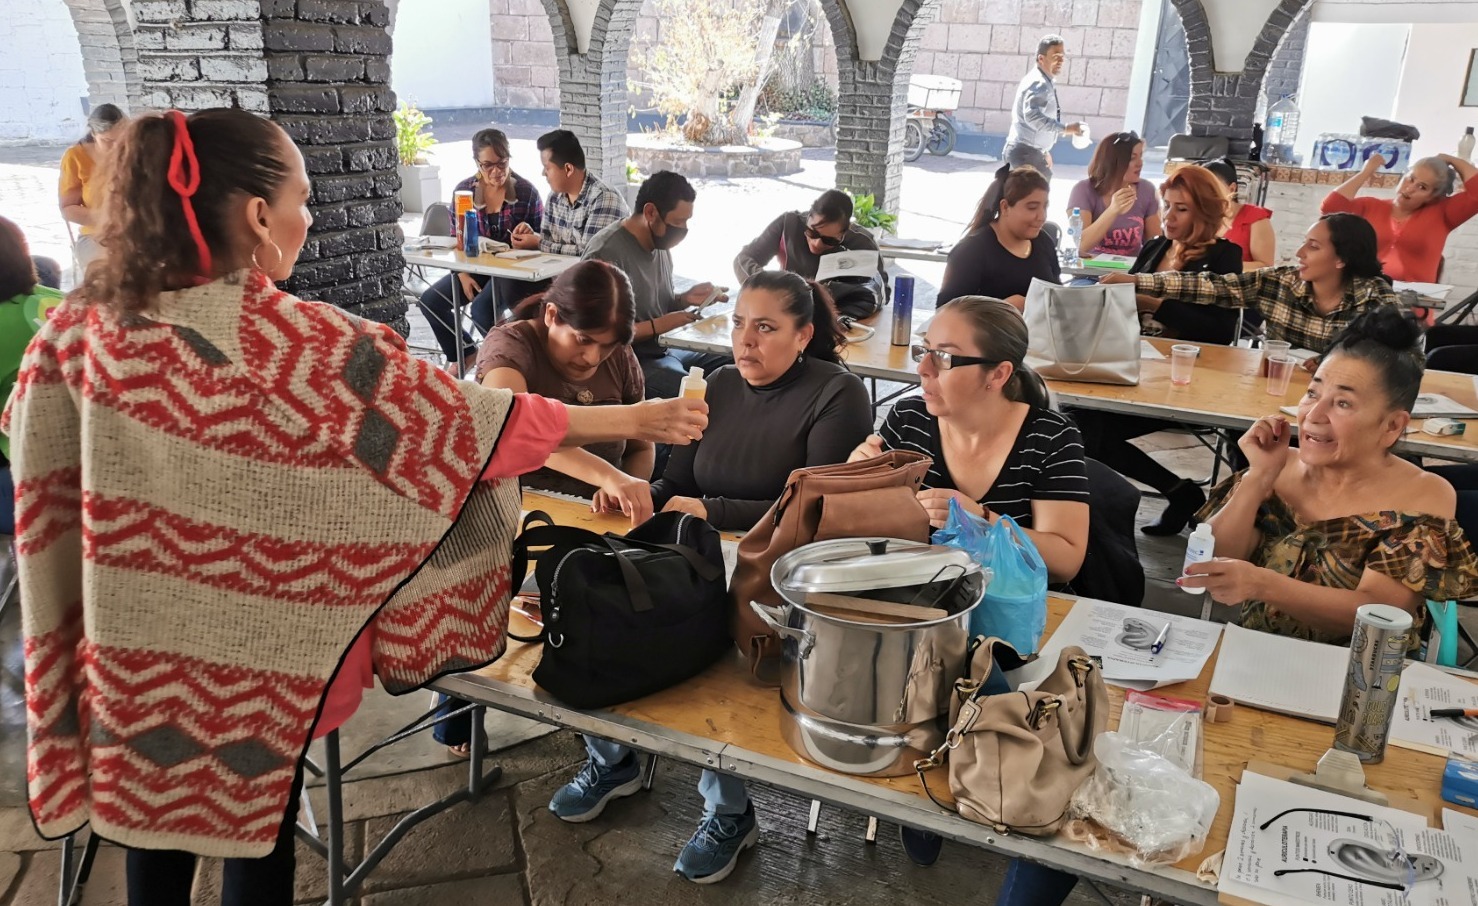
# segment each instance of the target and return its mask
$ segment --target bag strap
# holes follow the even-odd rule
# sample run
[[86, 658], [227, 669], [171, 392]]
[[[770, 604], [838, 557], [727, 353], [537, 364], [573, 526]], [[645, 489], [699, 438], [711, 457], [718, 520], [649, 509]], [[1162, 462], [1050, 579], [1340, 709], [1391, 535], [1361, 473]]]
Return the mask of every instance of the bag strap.
[[1083, 373], [1089, 368], [1105, 333], [1109, 319], [1108, 297], [1106, 292], [1100, 294], [1099, 305], [1099, 317], [1092, 347], [1083, 362], [1079, 363], [1075, 368], [1060, 361], [1060, 350], [1056, 330], [1057, 319], [1054, 315], [1054, 303], [1057, 297], [1055, 293], [1049, 291], [1046, 302], [1048, 332], [1052, 343], [1054, 356], [1058, 357], [1057, 365], [1067, 374], [1074, 377]]
[[1072, 657], [1069, 662], [1069, 669], [1085, 700], [1084, 718], [1077, 740], [1071, 738], [1072, 730], [1068, 721], [1062, 720], [1059, 713], [1059, 731], [1063, 742], [1065, 755], [1072, 765], [1082, 765], [1092, 756], [1095, 739], [1092, 729], [1095, 725], [1095, 699], [1088, 687], [1097, 668], [1093, 661], [1086, 655]]
[[[558, 526], [546, 511], [534, 510], [526, 514], [521, 522], [521, 532], [513, 543], [510, 564], [510, 589], [515, 593], [521, 588], [527, 575], [528, 561], [533, 558], [529, 553], [529, 548], [551, 546], [560, 543], [561, 537], [577, 545], [585, 540], [579, 533], [594, 536], [594, 532]], [[541, 626], [537, 634], [530, 636], [521, 636], [510, 631], [506, 634], [510, 639], [525, 643], [543, 643], [547, 638], [547, 630]]]
[[650, 550], [659, 550], [671, 552], [682, 556], [704, 581], [713, 581], [722, 575], [722, 568], [717, 566], [692, 548], [686, 545], [641, 541], [607, 532], [606, 537], [624, 544]]

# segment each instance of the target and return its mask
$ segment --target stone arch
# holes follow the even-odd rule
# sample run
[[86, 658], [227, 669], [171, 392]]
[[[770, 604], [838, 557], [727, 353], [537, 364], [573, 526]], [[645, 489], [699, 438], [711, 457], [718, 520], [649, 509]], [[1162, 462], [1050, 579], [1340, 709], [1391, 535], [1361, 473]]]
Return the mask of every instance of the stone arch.
[[1191, 66], [1191, 95], [1188, 114], [1188, 127], [1191, 134], [1201, 136], [1223, 136], [1229, 139], [1232, 154], [1245, 155], [1248, 151], [1260, 93], [1268, 65], [1278, 47], [1295, 22], [1311, 5], [1314, 0], [1280, 0], [1269, 14], [1239, 71], [1217, 71], [1214, 57], [1211, 29], [1202, 0], [1170, 0], [1183, 21]]
[[76, 28], [81, 49], [90, 102], [94, 105], [113, 102], [128, 111], [140, 106], [142, 94], [137, 51], [127, 0], [64, 0]]

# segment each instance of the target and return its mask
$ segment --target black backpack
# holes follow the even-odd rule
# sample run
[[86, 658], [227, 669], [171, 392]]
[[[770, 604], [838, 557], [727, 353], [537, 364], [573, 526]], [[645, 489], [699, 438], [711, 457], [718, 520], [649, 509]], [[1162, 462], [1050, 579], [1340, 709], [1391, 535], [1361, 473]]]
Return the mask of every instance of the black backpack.
[[730, 650], [726, 580], [719, 534], [707, 521], [684, 513], [660, 513], [623, 536], [552, 524], [546, 513], [530, 513], [513, 547], [512, 587], [522, 585], [531, 548], [547, 548], [537, 555], [535, 572], [544, 624], [539, 635], [529, 638], [510, 636], [520, 641], [545, 643], [541, 659], [532, 675], [537, 685], [571, 707], [584, 709], [606, 707], [660, 691], [698, 674]]

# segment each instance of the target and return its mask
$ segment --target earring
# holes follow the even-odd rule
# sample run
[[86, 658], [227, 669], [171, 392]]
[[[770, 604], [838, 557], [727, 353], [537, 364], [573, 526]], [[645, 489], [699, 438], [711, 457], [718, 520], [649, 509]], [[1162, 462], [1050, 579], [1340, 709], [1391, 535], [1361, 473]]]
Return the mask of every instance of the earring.
[[272, 267], [272, 270], [281, 265], [284, 256], [279, 247], [272, 240], [268, 239], [254, 248], [251, 256], [251, 260], [256, 269], [264, 273], [269, 273], [269, 269], [262, 264], [258, 259], [257, 255], [263, 244], [270, 245], [272, 249], [276, 254], [276, 259]]
[[993, 384], [988, 382], [985, 386], [985, 390], [989, 391], [989, 390], [993, 389]]
[[804, 351], [799, 352], [795, 361], [798, 363], [802, 362], [804, 358]]

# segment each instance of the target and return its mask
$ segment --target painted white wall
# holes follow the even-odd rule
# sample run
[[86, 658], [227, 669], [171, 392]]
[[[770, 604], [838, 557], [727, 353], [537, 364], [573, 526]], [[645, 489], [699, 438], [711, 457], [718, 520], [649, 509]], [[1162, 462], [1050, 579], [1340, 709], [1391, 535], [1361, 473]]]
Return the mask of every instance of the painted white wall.
[[391, 86], [399, 98], [425, 108], [485, 107], [494, 104], [494, 82], [489, 0], [436, 0], [432, 2], [403, 3], [398, 11], [393, 36], [394, 46], [391, 58]]
[[1361, 116], [1394, 117], [1398, 87], [1411, 29], [1409, 25], [1315, 22], [1311, 23], [1299, 94], [1296, 99], [1300, 110], [1300, 123], [1295, 149], [1309, 162], [1314, 141], [1321, 132], [1358, 133]]
[[1372, 23], [1478, 23], [1478, 3], [1471, 0], [1317, 0], [1311, 12], [1314, 21]]
[[1142, 4], [1133, 65], [1128, 91], [1128, 101], [1125, 113], [1124, 128], [1144, 133], [1148, 96], [1155, 63], [1155, 53], [1163, 6], [1161, 0], [1144, 0]]
[[63, 0], [4, 0], [4, 14], [0, 16], [0, 141], [29, 141], [42, 142], [75, 141], [86, 129], [82, 100], [88, 93], [78, 36]]
[[865, 61], [880, 60], [903, 0], [843, 0], [851, 15], [857, 39], [859, 58]]
[[1478, 44], [1478, 17], [1465, 24], [1419, 24], [1411, 27], [1411, 47], [1421, 51], [1408, 54], [1400, 78], [1393, 119], [1418, 127], [1423, 137], [1412, 148], [1416, 157], [1446, 153], [1455, 154], [1457, 143], [1465, 127], [1478, 127], [1478, 107], [1459, 106], [1463, 80], [1468, 69], [1469, 57]]
[[1214, 65], [1217, 72], [1238, 72], [1242, 70], [1247, 55], [1251, 50], [1269, 15], [1278, 4], [1279, 0], [1202, 0], [1211, 32]]

